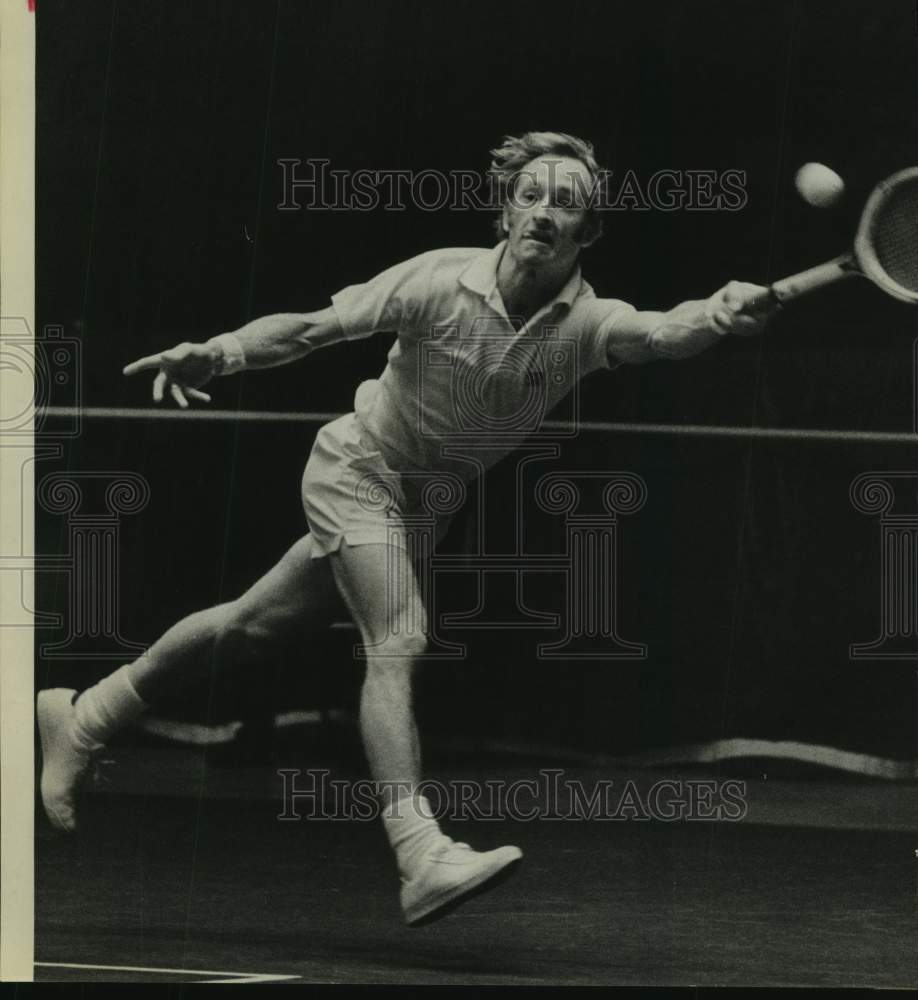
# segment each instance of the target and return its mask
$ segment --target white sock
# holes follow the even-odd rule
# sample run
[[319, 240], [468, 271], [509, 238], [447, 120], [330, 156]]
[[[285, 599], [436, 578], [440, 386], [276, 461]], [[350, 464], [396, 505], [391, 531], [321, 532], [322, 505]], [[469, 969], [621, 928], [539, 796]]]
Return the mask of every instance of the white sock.
[[123, 666], [80, 694], [75, 702], [75, 738], [89, 748], [104, 743], [118, 730], [128, 725], [148, 710], [148, 706], [138, 695], [128, 676], [129, 666]]
[[396, 856], [399, 871], [403, 877], [410, 878], [431, 846], [444, 837], [432, 813], [429, 803], [424, 797], [405, 794], [383, 809], [382, 816], [387, 836]]

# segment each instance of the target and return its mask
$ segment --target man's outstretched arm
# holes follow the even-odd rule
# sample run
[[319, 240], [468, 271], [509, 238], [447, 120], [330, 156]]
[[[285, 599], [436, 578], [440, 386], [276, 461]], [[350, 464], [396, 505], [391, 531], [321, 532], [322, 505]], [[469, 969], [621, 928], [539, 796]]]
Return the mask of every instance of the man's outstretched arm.
[[254, 320], [232, 333], [223, 334], [203, 343], [182, 343], [166, 351], [137, 360], [124, 368], [124, 374], [131, 375], [146, 371], [157, 371], [153, 386], [153, 401], [161, 403], [167, 390], [181, 408], [187, 408], [189, 399], [210, 402], [210, 397], [199, 389], [215, 376], [229, 374], [244, 369], [258, 369], [274, 367], [295, 361], [317, 348], [346, 338], [331, 307], [316, 312], [305, 314], [274, 314]]
[[615, 324], [608, 338], [607, 347], [611, 362], [641, 363], [659, 358], [682, 359], [697, 355], [728, 335], [750, 336], [760, 333], [777, 307], [767, 287], [733, 281], [705, 300], [683, 302], [667, 312], [639, 311], [625, 316]]

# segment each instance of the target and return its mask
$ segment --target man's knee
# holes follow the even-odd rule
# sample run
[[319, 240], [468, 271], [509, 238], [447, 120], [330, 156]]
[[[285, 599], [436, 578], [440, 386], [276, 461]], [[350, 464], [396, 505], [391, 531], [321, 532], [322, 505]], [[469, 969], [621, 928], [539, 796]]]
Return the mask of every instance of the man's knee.
[[424, 655], [428, 647], [427, 638], [425, 634], [419, 631], [408, 632], [391, 634], [380, 641], [368, 647], [367, 653], [368, 659], [368, 667], [383, 669], [400, 664], [405, 661], [416, 662]]

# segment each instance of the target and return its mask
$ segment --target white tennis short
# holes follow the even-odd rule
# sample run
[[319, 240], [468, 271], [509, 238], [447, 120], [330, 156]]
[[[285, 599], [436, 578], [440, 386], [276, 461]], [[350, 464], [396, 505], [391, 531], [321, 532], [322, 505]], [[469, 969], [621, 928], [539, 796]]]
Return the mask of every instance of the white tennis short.
[[[414, 553], [416, 546], [408, 544], [408, 532], [418, 530], [417, 516], [424, 517], [420, 496], [426, 484], [438, 478], [434, 472], [428, 476], [399, 474], [390, 467], [356, 414], [350, 413], [320, 428], [314, 444], [302, 479], [302, 498], [305, 515], [314, 541], [313, 557], [323, 557], [338, 550], [343, 541], [350, 545], [380, 543], [395, 544]], [[449, 525], [449, 514], [439, 513], [432, 526], [435, 540], [442, 537]]]

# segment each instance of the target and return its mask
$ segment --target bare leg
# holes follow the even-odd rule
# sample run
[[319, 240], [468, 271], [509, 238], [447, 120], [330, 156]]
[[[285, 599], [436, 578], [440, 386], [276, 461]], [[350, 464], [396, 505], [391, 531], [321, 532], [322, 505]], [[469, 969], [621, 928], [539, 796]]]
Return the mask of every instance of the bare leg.
[[373, 777], [382, 784], [383, 823], [402, 878], [401, 902], [406, 922], [413, 926], [436, 918], [511, 870], [522, 856], [518, 848], [507, 846], [480, 854], [442, 834], [436, 821], [419, 806], [424, 800], [415, 794], [420, 780], [420, 754], [412, 701], [412, 675], [426, 645], [427, 621], [415, 577], [404, 565], [405, 553], [383, 544], [352, 546], [345, 545], [330, 559], [337, 584], [360, 630], [367, 648], [367, 672], [361, 694], [360, 715], [361, 734]]
[[132, 722], [162, 695], [173, 690], [212, 654], [218, 662], [262, 655], [281, 637], [323, 622], [339, 600], [327, 558], [312, 559], [312, 539], [307, 535], [293, 546], [278, 564], [237, 600], [191, 615], [172, 628], [138, 660], [111, 673], [86, 691], [73, 704], [70, 689], [55, 689], [38, 693], [37, 711], [43, 754], [41, 793], [45, 809], [54, 826], [66, 832], [76, 829], [75, 803], [79, 787], [91, 771], [93, 755], [120, 729]]
[[412, 574], [394, 574], [392, 561], [406, 556], [385, 544], [345, 545], [330, 558], [335, 580], [368, 648], [367, 669], [360, 700], [360, 730], [371, 772], [376, 781], [392, 785], [393, 791], [414, 787], [420, 781], [420, 755], [418, 735], [413, 713], [412, 684], [413, 671], [426, 646], [426, 619], [422, 599]]
[[189, 669], [206, 661], [209, 652], [219, 664], [231, 664], [243, 657], [255, 657], [269, 644], [296, 630], [324, 624], [340, 601], [327, 558], [312, 558], [312, 539], [308, 534], [292, 546], [279, 562], [238, 599], [190, 615], [172, 627], [129, 667], [128, 676], [138, 695], [150, 705], [187, 679]]

